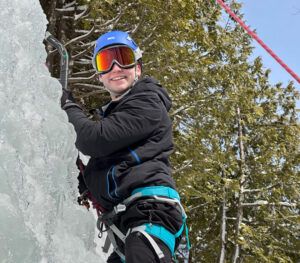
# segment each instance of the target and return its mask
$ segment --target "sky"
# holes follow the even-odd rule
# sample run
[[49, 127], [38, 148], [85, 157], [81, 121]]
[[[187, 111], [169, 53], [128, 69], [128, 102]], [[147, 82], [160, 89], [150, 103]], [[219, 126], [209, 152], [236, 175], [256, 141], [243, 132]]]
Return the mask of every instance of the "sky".
[[[280, 59], [299, 76], [300, 76], [300, 4], [300, 0], [240, 0], [239, 2], [243, 5], [241, 10], [244, 15], [243, 21], [253, 30], [256, 30], [256, 33], [262, 41], [270, 47]], [[274, 59], [253, 39], [253, 44], [255, 48], [253, 52], [254, 57], [261, 56], [265, 67], [271, 69], [270, 81], [273, 83], [281, 82], [286, 84], [291, 80], [293, 80], [296, 88], [300, 91], [300, 84]], [[300, 101], [298, 101], [297, 106], [298, 110], [300, 107]]]

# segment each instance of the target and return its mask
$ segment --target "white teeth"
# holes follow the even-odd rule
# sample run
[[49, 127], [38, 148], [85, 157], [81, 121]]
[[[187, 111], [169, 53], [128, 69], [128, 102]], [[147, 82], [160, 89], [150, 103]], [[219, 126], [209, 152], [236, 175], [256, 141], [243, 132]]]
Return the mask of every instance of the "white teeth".
[[120, 77], [111, 78], [111, 80], [120, 80], [126, 78], [124, 76], [120, 76]]

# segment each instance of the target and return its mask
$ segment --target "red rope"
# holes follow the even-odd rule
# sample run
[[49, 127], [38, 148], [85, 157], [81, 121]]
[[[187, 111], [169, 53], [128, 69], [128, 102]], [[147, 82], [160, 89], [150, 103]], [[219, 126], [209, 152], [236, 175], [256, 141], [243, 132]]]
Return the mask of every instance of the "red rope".
[[226, 5], [223, 1], [224, 0], [217, 0], [218, 3], [225, 9], [227, 13], [231, 15], [235, 21], [239, 23], [247, 32], [247, 33], [259, 43], [275, 60], [295, 79], [296, 79], [298, 83], [300, 83], [300, 79], [298, 75], [283, 62], [267, 45], [259, 38], [257, 34], [250, 29], [237, 15], [231, 10], [229, 6]]

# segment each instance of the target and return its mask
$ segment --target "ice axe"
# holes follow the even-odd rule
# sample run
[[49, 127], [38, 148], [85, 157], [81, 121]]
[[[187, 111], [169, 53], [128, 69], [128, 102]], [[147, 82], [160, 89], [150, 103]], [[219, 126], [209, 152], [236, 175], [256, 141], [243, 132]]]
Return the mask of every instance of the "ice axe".
[[51, 32], [46, 31], [45, 38], [46, 41], [53, 47], [58, 50], [58, 51], [60, 55], [60, 76], [59, 80], [64, 90], [68, 90], [68, 72], [69, 56], [67, 51], [64, 45], [50, 33]]
[[[64, 45], [49, 32], [47, 31], [45, 35], [45, 40], [53, 47], [58, 50], [58, 51], [60, 55], [60, 76], [59, 80], [62, 86], [62, 89], [68, 91], [68, 68], [69, 58], [68, 53]], [[78, 202], [80, 205], [84, 205], [88, 210], [90, 206], [88, 200], [91, 197], [88, 197], [89, 193], [88, 191], [84, 191], [78, 198]], [[82, 175], [83, 175], [84, 169], [84, 165], [79, 155], [79, 150], [76, 163], [77, 167]], [[103, 212], [104, 210], [101, 206], [97, 204], [96, 210], [99, 211]]]

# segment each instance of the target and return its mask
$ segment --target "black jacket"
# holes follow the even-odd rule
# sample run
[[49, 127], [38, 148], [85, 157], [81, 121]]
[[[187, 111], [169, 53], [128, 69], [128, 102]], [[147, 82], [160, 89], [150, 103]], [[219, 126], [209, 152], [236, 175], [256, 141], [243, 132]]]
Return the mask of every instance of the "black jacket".
[[77, 135], [76, 146], [83, 154], [91, 156], [84, 173], [85, 182], [91, 193], [102, 206], [107, 210], [111, 210], [113, 206], [130, 196], [133, 190], [140, 187], [158, 185], [167, 186], [175, 188], [174, 182], [171, 176], [171, 171], [168, 158], [173, 149], [172, 134], [172, 124], [168, 114], [171, 105], [171, 101], [165, 89], [160, 86], [157, 81], [151, 78], [143, 78], [137, 82], [125, 96], [118, 101], [111, 102], [102, 113], [101, 120], [97, 121], [90, 120], [81, 109], [74, 107], [66, 109], [70, 121], [74, 126]]

